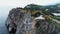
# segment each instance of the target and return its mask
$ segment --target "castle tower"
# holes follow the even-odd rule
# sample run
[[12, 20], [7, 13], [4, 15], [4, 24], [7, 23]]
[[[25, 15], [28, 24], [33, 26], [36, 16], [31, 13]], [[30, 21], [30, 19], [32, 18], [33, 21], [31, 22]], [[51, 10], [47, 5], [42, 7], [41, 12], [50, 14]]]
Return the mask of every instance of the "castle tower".
[[33, 21], [32, 18], [29, 13], [24, 13], [24, 14], [19, 23], [17, 27], [17, 31], [16, 34], [22, 33], [20, 34], [35, 34], [34, 29], [34, 23], [31, 21]]

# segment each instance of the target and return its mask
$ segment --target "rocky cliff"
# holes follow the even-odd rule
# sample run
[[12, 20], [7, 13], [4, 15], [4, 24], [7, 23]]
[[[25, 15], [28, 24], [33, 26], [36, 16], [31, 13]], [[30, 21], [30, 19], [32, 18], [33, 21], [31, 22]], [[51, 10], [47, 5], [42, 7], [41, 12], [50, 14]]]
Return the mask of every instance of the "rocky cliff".
[[[14, 8], [14, 9], [12, 9], [9, 13], [8, 17], [7, 17], [6, 24], [8, 29], [9, 29], [9, 27], [11, 27], [13, 31], [12, 32], [13, 34], [58, 34], [58, 31], [56, 29], [55, 25], [47, 21], [46, 21], [46, 19], [43, 20], [43, 19], [40, 19], [41, 18], [35, 19], [36, 17], [39, 17], [41, 15], [40, 12], [39, 12], [40, 10], [39, 11], [33, 10], [36, 11], [35, 16], [32, 16], [32, 13], [31, 12], [32, 10], [28, 10], [24, 8]], [[36, 16], [37, 13], [39, 16]], [[39, 13], [39, 14], [38, 13]], [[43, 15], [43, 14], [42, 15]], [[36, 16], [36, 17], [35, 16]], [[43, 17], [44, 17], [44, 16]], [[32, 27], [33, 26], [33, 27]]]

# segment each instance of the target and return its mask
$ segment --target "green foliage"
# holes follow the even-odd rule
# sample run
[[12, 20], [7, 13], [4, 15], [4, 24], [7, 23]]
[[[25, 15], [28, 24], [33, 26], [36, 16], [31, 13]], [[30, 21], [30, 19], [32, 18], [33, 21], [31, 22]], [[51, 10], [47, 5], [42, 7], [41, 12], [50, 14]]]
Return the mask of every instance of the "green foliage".
[[41, 10], [45, 8], [46, 7], [38, 5], [32, 4], [30, 4], [24, 7], [27, 9], [34, 10]]
[[60, 17], [56, 16], [55, 16], [52, 18], [59, 20], [60, 22]]
[[45, 20], [55, 25], [56, 27], [57, 23], [56, 22], [52, 20], [50, 16], [46, 15], [44, 16], [45, 18]]

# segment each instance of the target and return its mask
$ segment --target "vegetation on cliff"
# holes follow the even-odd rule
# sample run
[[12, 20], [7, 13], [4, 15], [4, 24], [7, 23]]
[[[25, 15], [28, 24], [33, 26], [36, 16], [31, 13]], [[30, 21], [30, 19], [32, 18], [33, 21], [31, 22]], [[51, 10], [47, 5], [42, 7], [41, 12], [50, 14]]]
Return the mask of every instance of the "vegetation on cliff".
[[[17, 30], [17, 25], [18, 25], [18, 22], [20, 24], [19, 27], [21, 27], [24, 26], [25, 24], [23, 24], [23, 22], [25, 23], [24, 21], [25, 19], [22, 18], [23, 17], [27, 19], [27, 17], [28, 15], [25, 16], [25, 14], [29, 13], [30, 16], [31, 16], [32, 19], [32, 21], [35, 21], [34, 23], [35, 23], [35, 26], [34, 26], [36, 29], [34, 31], [36, 31], [36, 34], [58, 34], [58, 32], [60, 32], [60, 29], [59, 29], [60, 27], [59, 26], [60, 26], [60, 24], [57, 23], [53, 19], [56, 19], [60, 21], [60, 19], [58, 17], [54, 17], [54, 15], [52, 13], [54, 12], [57, 12], [57, 13], [60, 12], [59, 10], [60, 10], [60, 6], [57, 5], [51, 5], [51, 6], [40, 6], [40, 5], [36, 5], [36, 4], [29, 4], [29, 5], [25, 6], [25, 8], [15, 8], [10, 11], [7, 20], [8, 19], [6, 22], [9, 23], [8, 25], [10, 25], [10, 22], [12, 24], [13, 28], [15, 28]], [[40, 16], [40, 15], [43, 15], [43, 17], [46, 18], [43, 20], [43, 19], [36, 19], [36, 20], [33, 19]], [[20, 29], [18, 28], [18, 31], [21, 30], [23, 31], [22, 29], [24, 29], [24, 28], [22, 28]], [[26, 22], [29, 21], [27, 20]], [[8, 20], [10, 20], [9, 22]], [[58, 9], [57, 8], [58, 8]], [[33, 18], [32, 17], [33, 17]], [[22, 24], [21, 23], [22, 23]], [[59, 31], [58, 31], [59, 30]]]

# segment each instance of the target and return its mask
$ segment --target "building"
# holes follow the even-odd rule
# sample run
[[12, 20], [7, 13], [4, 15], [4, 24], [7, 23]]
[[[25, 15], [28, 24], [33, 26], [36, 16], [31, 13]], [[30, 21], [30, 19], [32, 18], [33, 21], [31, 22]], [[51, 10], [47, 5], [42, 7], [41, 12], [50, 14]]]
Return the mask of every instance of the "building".
[[35, 23], [34, 23], [32, 18], [31, 17], [29, 13], [25, 13], [22, 18], [21, 17], [19, 24], [18, 22], [17, 30], [16, 34], [21, 34], [19, 33], [24, 34], [35, 34], [34, 30], [35, 31], [34, 29], [35, 27], [34, 28]]

